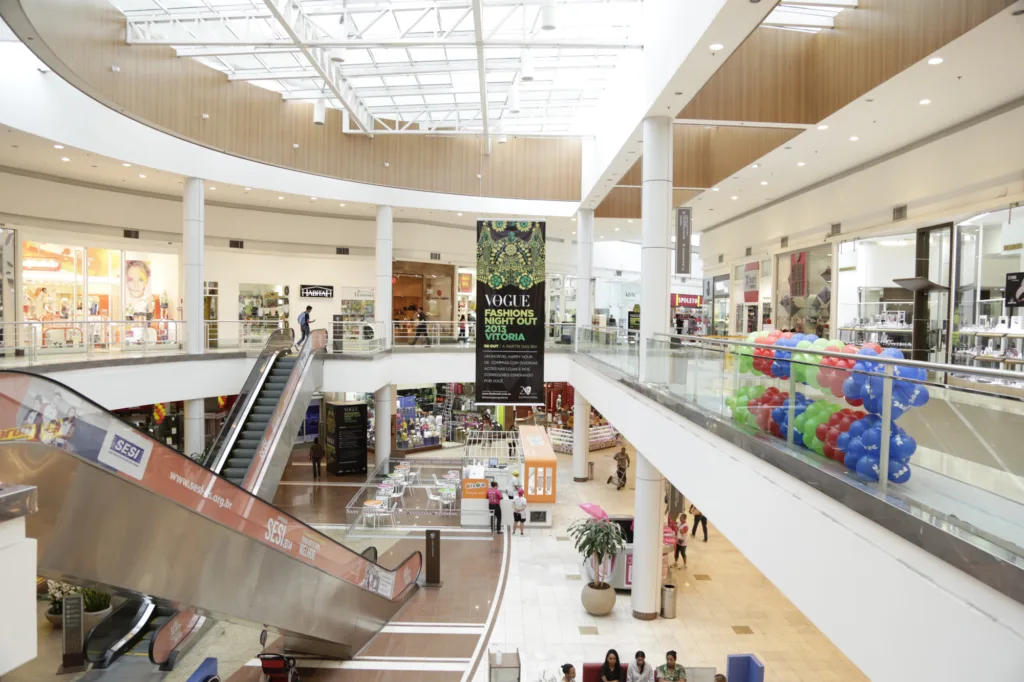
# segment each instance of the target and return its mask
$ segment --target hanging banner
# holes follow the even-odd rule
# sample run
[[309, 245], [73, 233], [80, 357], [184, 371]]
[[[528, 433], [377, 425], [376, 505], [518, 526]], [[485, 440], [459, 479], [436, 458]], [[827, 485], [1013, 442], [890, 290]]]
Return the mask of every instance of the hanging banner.
[[745, 264], [744, 275], [744, 302], [749, 303], [757, 303], [759, 296], [759, 261]]
[[640, 331], [640, 304], [635, 304], [633, 308], [627, 312], [627, 329], [631, 331]]
[[544, 404], [544, 368], [545, 244], [546, 223], [542, 221], [477, 221], [477, 289], [478, 323], [483, 325], [483, 333], [476, 334], [476, 404], [481, 405], [507, 404], [520, 405]]
[[676, 209], [676, 234], [675, 267], [675, 274], [691, 274], [692, 244], [692, 209], [688, 207], [681, 207]]
[[473, 274], [468, 272], [462, 272], [458, 274], [458, 283], [459, 293], [470, 294], [473, 292]]

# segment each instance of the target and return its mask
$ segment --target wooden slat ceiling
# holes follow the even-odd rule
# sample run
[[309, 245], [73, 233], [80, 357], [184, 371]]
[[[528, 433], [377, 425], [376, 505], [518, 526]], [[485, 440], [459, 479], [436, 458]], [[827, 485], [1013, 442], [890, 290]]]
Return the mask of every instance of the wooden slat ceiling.
[[[856, 99], [1012, 4], [1015, 0], [860, 0], [857, 9], [842, 12], [836, 17], [834, 29], [813, 34], [762, 27], [756, 29], [681, 112], [679, 119], [740, 122], [814, 125]], [[802, 128], [744, 127], [677, 125], [674, 130], [674, 187], [709, 188], [796, 136]], [[639, 159], [595, 212], [598, 217], [640, 218], [640, 191], [641, 177], [641, 163]], [[674, 206], [690, 201], [700, 191], [674, 192]]]

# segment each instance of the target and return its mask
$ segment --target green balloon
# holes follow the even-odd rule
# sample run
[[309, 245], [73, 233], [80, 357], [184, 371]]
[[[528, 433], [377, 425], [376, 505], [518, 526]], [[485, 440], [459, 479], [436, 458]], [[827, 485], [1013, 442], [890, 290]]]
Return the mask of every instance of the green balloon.
[[753, 372], [753, 362], [752, 357], [747, 356], [743, 356], [740, 360], [740, 372], [745, 374]]
[[725, 400], [726, 405], [731, 409], [734, 409], [736, 404], [736, 400], [734, 396], [728, 396]]
[[793, 424], [797, 431], [803, 432], [804, 430], [807, 419], [807, 412], [798, 416], [794, 420]]

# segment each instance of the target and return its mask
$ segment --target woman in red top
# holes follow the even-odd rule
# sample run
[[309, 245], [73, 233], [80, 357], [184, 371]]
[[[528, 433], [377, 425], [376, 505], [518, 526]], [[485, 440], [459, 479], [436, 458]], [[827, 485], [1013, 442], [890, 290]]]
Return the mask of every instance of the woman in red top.
[[490, 510], [492, 514], [492, 529], [496, 529], [497, 534], [502, 532], [501, 523], [501, 506], [502, 494], [498, 486], [497, 481], [492, 481], [491, 486], [487, 492], [487, 497]]

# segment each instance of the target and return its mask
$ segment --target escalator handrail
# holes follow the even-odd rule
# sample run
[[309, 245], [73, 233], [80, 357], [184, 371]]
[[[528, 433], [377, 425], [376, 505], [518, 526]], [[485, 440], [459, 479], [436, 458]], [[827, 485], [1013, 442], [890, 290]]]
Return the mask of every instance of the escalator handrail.
[[268, 338], [245, 382], [239, 392], [236, 400], [225, 420], [220, 432], [203, 459], [203, 465], [219, 474], [253, 406], [278, 354], [292, 346], [291, 330], [276, 329], [272, 332]]
[[[416, 564], [415, 574], [396, 595], [392, 588], [391, 597], [385, 595], [317, 563], [315, 558], [324, 553], [318, 549], [312, 559], [301, 552], [301, 548], [296, 548], [297, 554], [293, 554], [270, 537], [260, 537], [245, 533], [240, 528], [211, 516], [204, 507], [200, 509], [147, 486], [131, 476], [119, 473], [113, 468], [56, 445], [48, 446], [127, 483], [135, 485], [201, 516], [211, 522], [240, 533], [295, 560], [329, 574], [336, 578], [393, 603], [402, 601], [415, 587], [422, 567], [422, 552], [414, 551], [394, 569], [388, 569], [318, 531], [302, 521], [257, 497], [245, 489], [214, 473], [194, 460], [145, 433], [122, 421], [108, 410], [75, 389], [49, 377], [20, 370], [0, 370], [0, 397], [4, 397], [2, 377], [11, 375], [52, 385], [66, 395], [71, 395], [121, 429], [128, 429], [137, 437], [149, 442], [154, 452], [159, 450], [181, 460], [185, 470], [192, 466], [211, 476], [222, 485], [235, 490], [234, 494], [242, 496], [243, 518], [248, 519], [252, 510], [262, 505], [272, 511], [274, 516], [298, 527], [304, 536], [308, 536], [321, 546], [337, 547], [346, 558], [372, 565], [378, 575], [389, 574], [394, 578]], [[210, 507], [219, 508], [210, 492], [212, 485], [212, 483], [200, 494], [189, 486], [171, 488], [176, 492], [189, 491], [200, 495], [202, 505], [210, 501]], [[27, 409], [20, 398], [8, 395], [23, 409]], [[27, 442], [40, 442], [37, 434]], [[79, 409], [80, 418], [85, 413]]]
[[254, 454], [250, 466], [241, 486], [255, 494], [259, 489], [271, 459], [270, 454], [283, 433], [282, 426], [286, 421], [286, 417], [292, 407], [307, 366], [311, 363], [315, 353], [326, 348], [327, 342], [327, 329], [316, 329], [309, 334], [300, 349], [286, 384]]
[[[89, 630], [85, 636], [83, 649], [87, 660], [93, 663], [101, 663], [108, 664], [122, 652], [146, 625], [155, 607], [152, 602], [146, 601], [128, 600], [117, 607], [109, 616]], [[100, 658], [90, 657], [90, 641], [95, 637], [99, 637], [105, 634], [108, 629], [118, 622], [118, 616], [122, 612], [133, 611], [131, 627], [114, 642], [104, 647]]]

